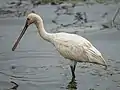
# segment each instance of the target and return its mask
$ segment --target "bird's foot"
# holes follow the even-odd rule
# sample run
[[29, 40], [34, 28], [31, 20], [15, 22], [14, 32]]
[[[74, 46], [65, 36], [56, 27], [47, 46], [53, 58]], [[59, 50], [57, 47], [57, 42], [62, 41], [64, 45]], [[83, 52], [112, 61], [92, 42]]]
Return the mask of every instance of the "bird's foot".
[[75, 78], [72, 78], [67, 87], [67, 89], [77, 89], [77, 84]]

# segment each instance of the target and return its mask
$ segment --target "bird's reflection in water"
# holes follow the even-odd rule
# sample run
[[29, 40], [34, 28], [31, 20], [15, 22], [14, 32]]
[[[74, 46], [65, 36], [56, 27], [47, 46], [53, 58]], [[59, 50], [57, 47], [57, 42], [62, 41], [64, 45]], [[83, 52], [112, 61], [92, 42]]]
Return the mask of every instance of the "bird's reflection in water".
[[68, 90], [76, 90], [77, 88], [77, 84], [75, 78], [72, 78], [67, 87]]

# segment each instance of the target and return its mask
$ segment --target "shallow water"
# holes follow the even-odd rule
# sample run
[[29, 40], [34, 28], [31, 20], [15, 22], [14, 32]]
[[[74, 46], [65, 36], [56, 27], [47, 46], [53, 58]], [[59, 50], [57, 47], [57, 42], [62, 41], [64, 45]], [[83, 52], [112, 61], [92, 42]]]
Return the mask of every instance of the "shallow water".
[[[71, 80], [71, 75], [67, 60], [66, 60], [61, 56], [59, 54], [51, 44], [45, 41], [41, 38], [39, 36], [34, 25], [30, 26], [24, 37], [17, 48], [14, 52], [11, 49], [13, 44], [15, 40], [18, 36], [21, 31], [22, 27], [24, 26], [25, 18], [21, 17], [22, 18], [18, 18], [14, 17], [16, 18], [0, 18], [0, 90], [5, 90], [13, 87], [15, 85], [9, 82], [12, 81], [18, 84], [19, 85], [17, 89], [18, 90], [66, 90], [66, 88], [69, 83]], [[120, 39], [119, 41], [120, 35], [120, 31], [118, 31], [114, 28], [112, 29], [98, 30], [94, 32], [82, 34], [82, 36], [83, 36], [90, 40], [97, 49], [101, 51], [106, 59], [109, 65], [108, 70], [104, 70], [103, 67], [102, 67], [95, 65], [82, 63], [78, 63], [76, 70], [76, 80], [74, 83], [74, 87], [75, 87], [79, 90], [120, 90], [120, 55]], [[52, 19], [55, 17], [54, 10], [55, 10], [55, 6], [45, 5], [47, 6], [40, 6], [37, 8], [35, 8], [36, 12], [39, 12], [42, 16], [44, 20], [47, 31], [51, 32], [49, 28], [50, 26], [50, 28], [57, 27], [53, 24], [51, 24]], [[96, 15], [96, 18], [94, 18], [97, 22], [99, 15], [98, 17], [95, 13], [99, 13], [98, 9], [96, 7], [100, 8], [100, 7], [104, 8], [105, 11], [109, 10], [111, 13], [111, 10], [115, 9], [115, 6], [111, 6], [113, 5], [103, 7], [103, 5], [96, 5], [90, 8], [90, 9], [86, 7], [85, 11], [93, 10], [90, 14], [92, 16], [92, 12], [94, 12], [93, 15]], [[67, 89], [71, 90], [75, 90], [69, 87]], [[78, 32], [79, 35], [81, 35], [81, 32]], [[69, 31], [73, 30], [72, 27]], [[100, 12], [102, 11], [104, 10], [100, 10]], [[110, 15], [113, 14], [112, 12]], [[68, 19], [69, 21], [69, 18], [65, 18]], [[63, 21], [60, 22], [64, 22], [64, 19]], [[68, 22], [67, 19], [66, 22]], [[75, 9], [78, 10], [80, 9]]]

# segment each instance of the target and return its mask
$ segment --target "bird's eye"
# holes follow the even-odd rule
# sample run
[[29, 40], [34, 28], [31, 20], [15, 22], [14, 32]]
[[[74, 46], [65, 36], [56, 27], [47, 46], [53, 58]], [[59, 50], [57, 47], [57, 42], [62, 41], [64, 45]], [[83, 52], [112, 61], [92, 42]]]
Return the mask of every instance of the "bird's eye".
[[28, 21], [31, 19], [27, 18]]

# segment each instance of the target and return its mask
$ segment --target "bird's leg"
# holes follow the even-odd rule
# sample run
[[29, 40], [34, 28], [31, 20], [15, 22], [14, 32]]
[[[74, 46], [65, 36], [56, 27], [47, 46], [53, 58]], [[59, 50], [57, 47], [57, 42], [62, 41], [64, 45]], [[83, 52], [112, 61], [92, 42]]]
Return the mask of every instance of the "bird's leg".
[[73, 61], [72, 62], [70, 66], [72, 74], [72, 79], [76, 78], [75, 77], [75, 70], [77, 62]]
[[75, 75], [73, 66], [70, 65], [71, 70], [72, 74], [72, 78], [75, 78]]
[[73, 68], [75, 73], [75, 70], [77, 62], [75, 60], [74, 62], [74, 67]]
[[68, 90], [76, 90], [77, 88], [77, 84], [75, 78], [72, 78], [67, 87]]

